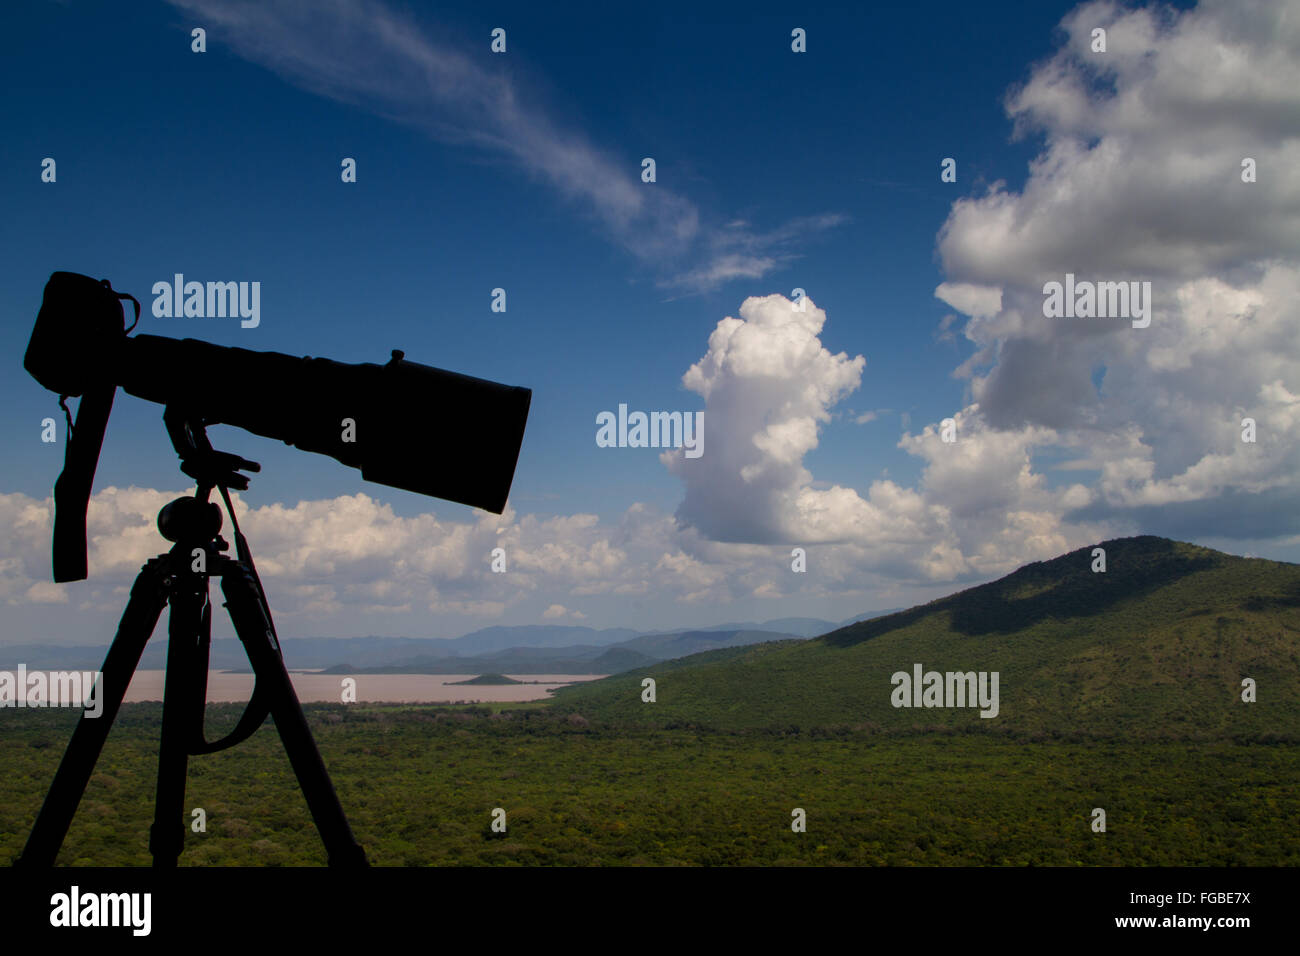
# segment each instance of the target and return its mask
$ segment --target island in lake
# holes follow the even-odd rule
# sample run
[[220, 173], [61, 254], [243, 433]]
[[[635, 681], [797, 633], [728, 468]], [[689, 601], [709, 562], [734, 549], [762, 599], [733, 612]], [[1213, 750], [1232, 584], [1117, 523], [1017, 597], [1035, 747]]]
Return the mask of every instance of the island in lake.
[[518, 680], [499, 674], [484, 674], [467, 680], [455, 682], [448, 682], [448, 686], [471, 685], [507, 685], [522, 684], [526, 682]]

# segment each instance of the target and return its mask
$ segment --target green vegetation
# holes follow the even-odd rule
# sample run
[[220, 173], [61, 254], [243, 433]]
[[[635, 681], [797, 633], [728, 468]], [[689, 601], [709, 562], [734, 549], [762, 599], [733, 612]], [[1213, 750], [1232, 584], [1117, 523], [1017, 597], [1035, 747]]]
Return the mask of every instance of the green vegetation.
[[[492, 715], [487, 710], [311, 705], [307, 712], [354, 830], [373, 863], [386, 865], [485, 864], [1300, 865], [1294, 821], [1300, 813], [1297, 750], [1283, 745], [1038, 741], [1012, 734], [930, 732], [887, 734], [841, 731], [718, 733], [602, 730], [553, 708]], [[192, 761], [186, 806], [206, 809], [208, 833], [188, 833], [183, 865], [324, 865], [324, 854], [275, 732], [269, 725], [236, 749]], [[160, 705], [140, 704], [126, 707], [59, 857], [64, 864], [147, 865]], [[18, 854], [72, 727], [69, 712], [32, 710], [7, 713], [14, 723], [0, 742], [0, 861]], [[1092, 834], [1089, 815], [1094, 806], [1107, 808], [1108, 833]], [[799, 806], [808, 812], [808, 833], [791, 833], [789, 812]], [[507, 833], [490, 832], [491, 810], [507, 810]], [[213, 708], [213, 717], [233, 722], [235, 708]]]
[[[931, 727], [1028, 732], [1044, 739], [1069, 733], [1098, 738], [1204, 740], [1251, 739], [1300, 740], [1300, 565], [1241, 558], [1159, 538], [1143, 537], [1106, 542], [1108, 571], [1093, 574], [1089, 548], [1023, 568], [1005, 578], [904, 612], [862, 622], [809, 641], [776, 642], [703, 654], [556, 691], [557, 703], [605, 725], [649, 729], [776, 730], [842, 727], [895, 731]], [[939, 671], [999, 671], [1001, 714], [990, 721], [973, 709], [893, 708], [891, 676], [916, 664]], [[657, 681], [655, 705], [641, 703], [641, 680], [648, 675]], [[1244, 705], [1240, 696], [1245, 676], [1258, 682], [1258, 702]]]
[[[555, 702], [464, 708], [309, 704], [306, 712], [355, 831], [374, 864], [462, 864], [1300, 865], [1300, 713], [1296, 637], [1300, 630], [1300, 566], [1237, 558], [1152, 537], [1106, 542], [1108, 572], [1092, 575], [1088, 550], [1025, 568], [998, 582], [816, 639], [719, 650], [559, 691]], [[323, 865], [324, 854], [273, 727], [268, 724], [242, 746], [191, 761], [187, 806], [205, 808], [209, 832], [188, 835], [184, 865]], [[160, 704], [125, 706], [66, 842], [60, 863], [147, 865]], [[61, 709], [0, 711], [0, 861], [19, 853], [77, 716]], [[990, 721], [973, 709], [893, 709], [889, 676], [917, 662], [932, 670], [999, 670], [1001, 714]], [[209, 739], [233, 725], [238, 706], [209, 707]], [[1258, 703], [1240, 701], [1241, 678], [1258, 681]], [[1107, 810], [1107, 833], [1090, 831], [1092, 808]], [[791, 810], [807, 810], [808, 832], [791, 832]], [[641, 702], [643, 676], [657, 680], [657, 702]], [[491, 832], [491, 811], [506, 809], [508, 832]]]

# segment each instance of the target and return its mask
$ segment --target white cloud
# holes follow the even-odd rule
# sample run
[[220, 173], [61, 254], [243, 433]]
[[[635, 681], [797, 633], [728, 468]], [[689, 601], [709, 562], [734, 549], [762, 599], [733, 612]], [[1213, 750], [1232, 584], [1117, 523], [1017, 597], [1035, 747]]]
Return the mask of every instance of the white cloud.
[[994, 316], [1001, 311], [1002, 292], [1000, 288], [961, 283], [944, 282], [937, 287], [934, 294], [950, 306], [967, 315], [981, 318]]
[[[1284, 17], [1285, 3], [1210, 3], [1185, 12], [1091, 4], [1066, 17], [1065, 44], [1008, 99], [1008, 113], [1022, 133], [1044, 137], [1024, 188], [956, 201], [938, 241], [946, 278], [935, 294], [968, 318], [962, 331], [975, 352], [956, 372], [969, 383], [970, 400], [955, 413], [958, 441], [946, 444], [934, 422], [902, 435], [898, 446], [924, 463], [915, 488], [881, 477], [863, 490], [816, 481], [804, 463], [838, 404], [861, 385], [867, 361], [825, 349], [820, 338], [828, 316], [809, 299], [801, 313], [782, 295], [747, 298], [736, 316], [721, 319], [682, 382], [705, 400], [705, 455], [689, 460], [677, 449], [660, 457], [686, 488], [676, 517], [634, 503], [614, 522], [583, 514], [547, 518], [513, 513], [448, 522], [431, 513], [404, 518], [366, 494], [254, 508], [244, 518], [277, 614], [302, 627], [361, 609], [390, 619], [433, 612], [487, 620], [530, 607], [534, 618], [578, 617], [599, 602], [651, 601], [713, 607], [740, 600], [873, 594], [869, 607], [898, 582], [952, 582], [984, 578], [1123, 532], [1289, 540], [1300, 531], [1300, 139], [1300, 20]], [[248, 49], [331, 96], [393, 96], [401, 107], [437, 106], [444, 121], [462, 119], [460, 82], [484, 80], [485, 89], [466, 100], [490, 118], [484, 137], [547, 137], [549, 125], [505, 129], [512, 87], [477, 73], [380, 14], [360, 24], [365, 54], [335, 77], [336, 41], [300, 7], [296, 18], [264, 20], [259, 7], [205, 3]], [[93, 584], [47, 588], [51, 502], [0, 494], [0, 598], [14, 608], [61, 599], [113, 613], [140, 563], [160, 550], [153, 515], [176, 492], [107, 488], [93, 496], [89, 518]], [[1149, 279], [1156, 299], [1150, 328], [1043, 318], [1041, 284], [1070, 271], [1085, 279]], [[539, 171], [598, 208], [612, 231], [659, 215], [667, 242], [680, 233], [671, 214], [648, 211], [580, 144], [576, 154], [540, 160]], [[707, 239], [699, 283], [760, 272], [752, 260], [790, 255], [783, 243], [834, 224], [823, 218], [764, 235], [737, 221]], [[383, 8], [340, 2], [320, 16], [331, 25]], [[1110, 53], [1089, 54], [1088, 33], [1106, 26]], [[1055, 483], [1040, 464], [1044, 452], [1067, 454]], [[809, 574], [790, 573], [792, 545], [808, 548]], [[1241, 157], [1257, 159], [1259, 182], [1240, 182]], [[491, 549], [506, 548], [508, 573], [490, 572]], [[1257, 419], [1258, 442], [1241, 442], [1241, 418]], [[391, 55], [392, 73], [371, 69]]]
[[[939, 250], [948, 279], [935, 294], [970, 317], [963, 330], [976, 352], [958, 369], [987, 423], [997, 429], [1049, 428], [1077, 454], [1074, 465], [1099, 471], [1091, 501], [1077, 515], [1128, 523], [1160, 534], [1256, 536], [1273, 520], [1272, 536], [1300, 529], [1300, 422], [1283, 383], [1300, 382], [1300, 139], [1300, 24], [1286, 2], [1214, 2], [1181, 13], [1157, 6], [1131, 10], [1106, 2], [1083, 5], [1064, 19], [1065, 44], [1007, 98], [1008, 113], [1020, 135], [1042, 135], [1043, 146], [1020, 193], [996, 184], [986, 195], [956, 202], [940, 236]], [[1042, 317], [1042, 284], [1069, 273], [1086, 280], [1150, 280], [1154, 304], [1151, 327]], [[1241, 419], [1249, 415], [1261, 423], [1256, 445], [1240, 441]], [[968, 292], [974, 285], [1003, 290], [999, 309]], [[1108, 53], [1090, 53], [1092, 28], [1107, 29]], [[1242, 182], [1242, 158], [1256, 160], [1258, 182]]]
[[557, 603], [549, 606], [542, 614], [543, 619], [555, 619], [572, 618], [576, 620], [584, 619], [586, 615], [580, 611], [570, 610], [563, 605]]
[[[975, 404], [957, 413], [958, 442], [943, 443], [936, 424], [902, 438], [900, 447], [926, 461], [917, 489], [878, 479], [862, 494], [850, 487], [817, 485], [802, 460], [818, 444], [820, 428], [831, 419], [832, 407], [859, 386], [865, 365], [863, 356], [832, 355], [819, 341], [827, 314], [807, 299], [802, 312], [781, 295], [745, 299], [738, 317], [723, 318], [710, 336], [708, 353], [687, 371], [683, 384], [705, 398], [706, 451], [699, 459], [689, 459], [679, 450], [665, 452], [660, 458], [685, 483], [685, 497], [677, 513], [680, 521], [716, 542], [829, 546], [838, 568], [818, 567], [844, 585], [866, 573], [939, 581], [1006, 572], [1025, 561], [1050, 557], [1094, 539], [1106, 529], [1096, 523], [1065, 523], [1061, 512], [1089, 504], [1090, 495], [1080, 483], [1053, 490], [1032, 466], [1033, 450], [1062, 441], [1052, 430], [1036, 426], [1013, 430], [992, 430]], [[660, 567], [685, 565], [686, 558], [666, 560]]]
[[694, 292], [708, 290], [726, 281], [740, 278], [759, 279], [779, 266], [784, 266], [799, 257], [794, 251], [795, 243], [827, 231], [845, 222], [847, 218], [839, 213], [795, 218], [779, 228], [765, 232], [755, 231], [746, 221], [734, 221], [721, 228], [707, 231], [702, 237], [703, 250], [700, 255], [704, 264], [661, 281], [660, 286]]
[[841, 489], [814, 490], [801, 458], [818, 444], [818, 427], [830, 419], [829, 408], [858, 386], [866, 359], [830, 354], [817, 338], [827, 317], [809, 298], [796, 305], [780, 294], [745, 299], [739, 317], [721, 319], [709, 339], [709, 350], [683, 377], [684, 386], [705, 398], [705, 452], [696, 459], [686, 458], [681, 450], [665, 452], [660, 458], [687, 486], [679, 517], [717, 540], [775, 542], [801, 538], [806, 542], [840, 538], [839, 528], [814, 526]]
[[66, 589], [63, 585], [45, 581], [38, 581], [32, 583], [26, 590], [26, 598], [33, 603], [42, 604], [66, 604], [69, 600]]

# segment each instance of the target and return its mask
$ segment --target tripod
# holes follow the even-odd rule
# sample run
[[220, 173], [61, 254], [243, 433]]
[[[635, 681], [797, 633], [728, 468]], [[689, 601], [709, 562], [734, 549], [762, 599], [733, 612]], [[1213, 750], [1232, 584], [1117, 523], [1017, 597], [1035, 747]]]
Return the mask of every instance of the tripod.
[[[175, 867], [185, 839], [184, 793], [189, 756], [225, 750], [248, 738], [271, 714], [332, 865], [367, 866], [364, 851], [354, 838], [283, 663], [270, 612], [250, 551], [236, 520], [228, 489], [246, 490], [249, 479], [238, 471], [260, 471], [259, 464], [211, 448], [202, 421], [169, 406], [163, 417], [185, 473], [197, 481], [195, 495], [173, 500], [158, 513], [159, 532], [175, 546], [144, 564], [137, 577], [101, 673], [103, 712], [94, 719], [83, 712], [17, 865], [52, 867], [140, 658], [165, 606], [169, 606], [168, 645], [154, 820], [148, 845], [155, 867]], [[215, 742], [205, 741], [203, 727], [211, 634], [210, 577], [220, 577], [227, 608], [256, 676], [254, 692], [234, 731]], [[224, 555], [229, 545], [219, 535], [223, 521], [220, 507], [207, 499], [214, 488], [219, 490], [232, 522], [237, 558]]]

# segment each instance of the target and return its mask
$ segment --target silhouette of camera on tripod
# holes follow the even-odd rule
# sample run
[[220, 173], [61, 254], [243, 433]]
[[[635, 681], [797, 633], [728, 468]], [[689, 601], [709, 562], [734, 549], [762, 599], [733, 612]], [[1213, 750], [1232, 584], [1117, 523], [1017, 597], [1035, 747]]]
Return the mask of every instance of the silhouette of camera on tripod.
[[[367, 865], [363, 848], [356, 842], [285, 668], [268, 601], [230, 499], [229, 489], [245, 490], [260, 464], [211, 447], [206, 426], [227, 423], [360, 468], [363, 479], [501, 513], [509, 495], [528, 415], [532, 392], [407, 361], [398, 349], [385, 365], [342, 363], [149, 335], [130, 336], [121, 301], [139, 302], [103, 280], [57, 271], [49, 279], [23, 365], [41, 385], [58, 394], [69, 425], [64, 467], [54, 487], [53, 571], [56, 583], [87, 578], [86, 511], [116, 389], [164, 405], [164, 423], [184, 473], [196, 482], [195, 493], [172, 500], [158, 513], [158, 530], [173, 547], [147, 562], [137, 577], [101, 671], [102, 716], [94, 720], [83, 712], [17, 865], [33, 867], [53, 865], [136, 668], [165, 606], [168, 610], [168, 644], [155, 811], [149, 844], [155, 866], [176, 866], [187, 828], [183, 808], [188, 757], [227, 749], [245, 740], [272, 716], [332, 865]], [[203, 729], [211, 633], [210, 579], [219, 577], [226, 607], [256, 676], [254, 691], [234, 730], [214, 743], [206, 740]], [[229, 556], [221, 507], [209, 498], [217, 491], [230, 518], [235, 555]], [[80, 397], [75, 424], [65, 402], [68, 397]], [[455, 467], [438, 450], [457, 448]]]

